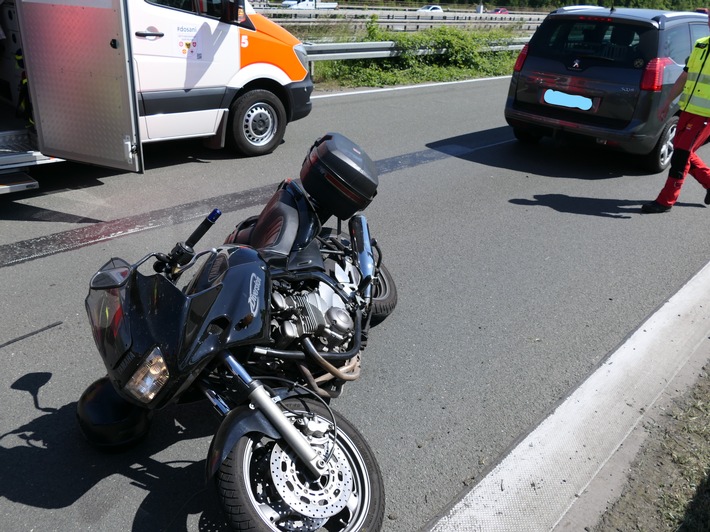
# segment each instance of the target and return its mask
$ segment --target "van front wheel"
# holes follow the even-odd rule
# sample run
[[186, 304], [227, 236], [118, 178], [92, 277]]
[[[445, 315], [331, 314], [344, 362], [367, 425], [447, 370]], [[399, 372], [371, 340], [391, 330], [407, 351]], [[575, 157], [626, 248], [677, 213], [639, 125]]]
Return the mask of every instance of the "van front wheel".
[[286, 115], [284, 107], [278, 97], [266, 90], [252, 90], [237, 98], [231, 106], [228, 127], [228, 147], [248, 156], [255, 156], [270, 153], [279, 145], [283, 138], [286, 126]]

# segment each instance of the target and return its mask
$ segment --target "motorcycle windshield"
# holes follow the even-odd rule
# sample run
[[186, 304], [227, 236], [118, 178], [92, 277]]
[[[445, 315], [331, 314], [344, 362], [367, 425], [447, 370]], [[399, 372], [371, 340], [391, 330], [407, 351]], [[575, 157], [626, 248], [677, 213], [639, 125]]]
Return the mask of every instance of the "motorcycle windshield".
[[[166, 353], [177, 353], [180, 345], [186, 319], [187, 298], [170, 282], [161, 275], [145, 276], [128, 266], [114, 260], [108, 263], [94, 276], [85, 304], [93, 336], [99, 352], [109, 372], [118, 383], [125, 383], [134, 365], [154, 347], [158, 346]], [[126, 277], [118, 287], [113, 284], [108, 279], [119, 279], [124, 273]]]
[[128, 264], [120, 259], [111, 259], [92, 278], [90, 290], [85, 302], [87, 312], [93, 337], [99, 351], [104, 358], [108, 356], [113, 359], [119, 358], [131, 348], [131, 334], [130, 325], [125, 315], [124, 308], [127, 296], [128, 279], [132, 270]]

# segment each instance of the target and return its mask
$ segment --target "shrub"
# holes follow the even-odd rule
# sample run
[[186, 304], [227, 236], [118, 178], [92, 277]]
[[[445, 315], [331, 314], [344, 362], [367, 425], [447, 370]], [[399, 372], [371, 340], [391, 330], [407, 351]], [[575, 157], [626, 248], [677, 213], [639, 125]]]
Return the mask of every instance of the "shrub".
[[439, 82], [510, 74], [518, 52], [488, 50], [491, 45], [506, 45], [512, 42], [513, 32], [507, 29], [470, 30], [447, 28], [438, 28], [411, 33], [390, 32], [379, 29], [374, 18], [367, 25], [365, 41], [395, 41], [401, 54], [393, 58], [332, 61], [319, 61], [314, 64], [314, 83], [347, 87], [370, 86], [381, 86], [430, 82]]

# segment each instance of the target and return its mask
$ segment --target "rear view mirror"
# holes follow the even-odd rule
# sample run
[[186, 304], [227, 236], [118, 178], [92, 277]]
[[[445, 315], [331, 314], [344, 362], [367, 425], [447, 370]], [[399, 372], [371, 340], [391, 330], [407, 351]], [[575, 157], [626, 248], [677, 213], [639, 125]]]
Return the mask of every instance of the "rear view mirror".
[[222, 0], [222, 21], [227, 23], [236, 24], [242, 27], [253, 30], [255, 29], [247, 14], [247, 0]]
[[90, 288], [94, 290], [103, 290], [121, 287], [126, 283], [131, 272], [131, 266], [121, 259], [114, 258], [105, 264], [92, 278], [90, 282]]

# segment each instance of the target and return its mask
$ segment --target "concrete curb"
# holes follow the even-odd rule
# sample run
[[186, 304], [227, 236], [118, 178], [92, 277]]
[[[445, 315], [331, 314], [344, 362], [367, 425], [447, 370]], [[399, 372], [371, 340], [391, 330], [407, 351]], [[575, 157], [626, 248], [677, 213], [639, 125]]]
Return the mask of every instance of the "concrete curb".
[[580, 530], [595, 524], [608, 505], [618, 497], [626, 480], [626, 473], [644, 438], [643, 421], [658, 414], [672, 398], [680, 395], [690, 387], [710, 355], [710, 264], [706, 266], [651, 316], [577, 389], [568, 397], [459, 502], [431, 528], [431, 532], [460, 531], [517, 531], [538, 532]]

